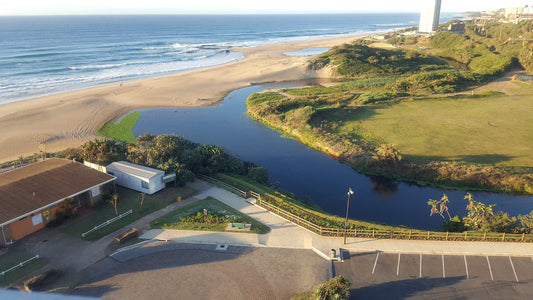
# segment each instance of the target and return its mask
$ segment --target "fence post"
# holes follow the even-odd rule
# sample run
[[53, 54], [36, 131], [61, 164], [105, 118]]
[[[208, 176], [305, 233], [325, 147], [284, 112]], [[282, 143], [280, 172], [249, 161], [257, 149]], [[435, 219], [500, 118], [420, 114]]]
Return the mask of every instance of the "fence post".
[[525, 233], [523, 233], [521, 238], [521, 242], [523, 242], [525, 237]]
[[467, 237], [468, 231], [465, 231], [465, 233], [464, 240], [467, 241]]
[[394, 231], [392, 230], [391, 229], [390, 235], [390, 239], [392, 239]]
[[506, 241], [505, 240], [506, 233], [504, 232], [502, 237], [502, 241]]
[[357, 229], [355, 229], [354, 234], [355, 232], [355, 237], [357, 237]]
[[447, 230], [446, 235], [446, 241], [448, 241], [449, 232]]
[[412, 239], [411, 238], [412, 230], [409, 230], [408, 240]]
[[484, 232], [483, 241], [487, 240], [486, 239], [487, 232]]
[[372, 237], [375, 237], [375, 229], [373, 229], [372, 232]]
[[427, 234], [427, 240], [429, 240], [430, 236], [430, 231], [428, 231]]

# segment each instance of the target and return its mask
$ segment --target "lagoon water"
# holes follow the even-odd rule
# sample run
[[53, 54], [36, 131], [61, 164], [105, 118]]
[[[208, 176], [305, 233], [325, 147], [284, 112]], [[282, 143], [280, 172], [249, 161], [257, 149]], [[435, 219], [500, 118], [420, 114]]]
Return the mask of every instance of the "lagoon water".
[[[350, 204], [350, 217], [363, 220], [410, 226], [423, 229], [438, 229], [442, 220], [437, 216], [429, 216], [429, 207], [426, 203], [429, 198], [440, 199], [444, 191], [450, 198], [450, 214], [464, 215], [467, 201], [463, 199], [466, 192], [419, 186], [376, 177], [359, 174], [349, 167], [326, 155], [313, 150], [294, 140], [281, 137], [279, 133], [249, 118], [246, 113], [245, 99], [252, 93], [258, 92], [266, 88], [295, 86], [278, 84], [248, 87], [231, 92], [220, 105], [210, 107], [190, 108], [158, 108], [141, 110], [141, 117], [133, 129], [135, 135], [173, 133], [199, 143], [219, 145], [226, 148], [233, 154], [244, 160], [252, 161], [268, 169], [272, 183], [279, 183], [280, 189], [292, 192], [297, 196], [308, 200], [318, 205], [327, 212], [343, 216], [345, 214], [347, 193], [349, 186], [356, 192]], [[529, 213], [533, 208], [533, 197], [515, 196], [482, 192], [473, 192], [474, 198], [488, 204], [497, 204], [495, 209], [508, 212], [512, 215]]]

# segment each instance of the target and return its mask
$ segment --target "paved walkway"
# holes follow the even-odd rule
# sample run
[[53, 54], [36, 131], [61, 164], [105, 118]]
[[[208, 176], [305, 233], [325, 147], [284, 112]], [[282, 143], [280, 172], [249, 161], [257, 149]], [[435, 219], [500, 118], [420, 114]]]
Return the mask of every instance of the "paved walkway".
[[470, 242], [423, 241], [375, 239], [367, 238], [348, 238], [346, 246], [341, 238], [325, 237], [315, 234], [253, 204], [255, 199], [245, 200], [225, 190], [202, 181], [198, 180], [190, 185], [201, 192], [193, 198], [202, 199], [211, 196], [270, 227], [272, 232], [265, 234], [240, 233], [173, 230], [148, 230], [140, 237], [144, 239], [165, 240], [173, 240], [181, 242], [216, 244], [245, 245], [271, 247], [312, 249], [321, 253], [324, 257], [329, 255], [331, 249], [345, 249], [352, 251], [375, 251], [428, 254], [453, 254], [480, 255], [533, 256], [533, 244], [529, 243]]

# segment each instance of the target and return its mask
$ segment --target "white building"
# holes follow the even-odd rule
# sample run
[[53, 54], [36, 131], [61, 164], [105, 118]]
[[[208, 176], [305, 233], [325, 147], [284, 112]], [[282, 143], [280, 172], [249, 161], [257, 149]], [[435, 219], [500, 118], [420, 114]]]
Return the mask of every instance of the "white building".
[[441, 4], [441, 0], [425, 0], [425, 4], [421, 11], [419, 27], [419, 32], [427, 33], [431, 33], [437, 31], [439, 23]]
[[164, 188], [166, 179], [164, 176], [164, 171], [138, 165], [123, 161], [114, 162], [106, 166], [107, 173], [116, 177], [116, 184], [125, 187], [148, 194], [152, 194]]

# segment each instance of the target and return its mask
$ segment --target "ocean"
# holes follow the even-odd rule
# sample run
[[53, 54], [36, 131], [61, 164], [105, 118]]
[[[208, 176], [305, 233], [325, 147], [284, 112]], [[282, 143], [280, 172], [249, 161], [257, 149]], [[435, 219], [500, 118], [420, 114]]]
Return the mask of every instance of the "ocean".
[[333, 15], [157, 15], [135, 16], [46, 16], [0, 17], [0, 104], [55, 93], [78, 89], [103, 84], [157, 76], [213, 66], [241, 60], [244, 55], [227, 49], [331, 37], [363, 34], [416, 26], [418, 21], [418, 14], [339, 14]]

